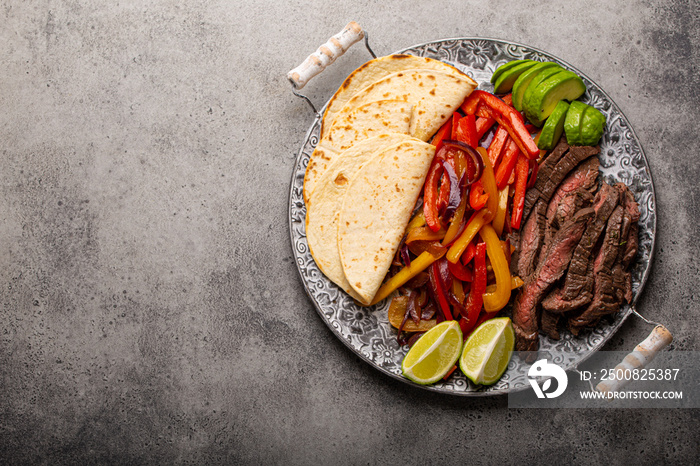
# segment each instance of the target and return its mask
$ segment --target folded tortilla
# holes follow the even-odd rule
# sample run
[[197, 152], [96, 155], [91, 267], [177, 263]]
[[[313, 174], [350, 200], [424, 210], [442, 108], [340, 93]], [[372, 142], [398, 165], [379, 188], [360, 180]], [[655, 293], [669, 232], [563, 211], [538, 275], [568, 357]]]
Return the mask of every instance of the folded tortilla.
[[393, 55], [370, 61], [354, 72], [343, 84], [329, 104], [323, 118], [321, 138], [308, 163], [304, 181], [304, 200], [308, 201], [317, 181], [338, 154], [362, 138], [363, 133], [369, 135], [387, 131], [404, 132], [402, 127], [405, 123], [405, 107], [392, 101], [401, 101], [412, 105], [409, 126], [407, 133], [426, 142], [452, 114], [478, 84], [473, 80], [453, 67], [437, 60], [407, 55]]
[[471, 82], [474, 89], [477, 83], [456, 68], [441, 61], [425, 57], [420, 57], [404, 54], [395, 54], [378, 58], [368, 61], [348, 76], [330, 101], [325, 112], [322, 122], [321, 137], [326, 137], [337, 112], [341, 110], [350, 99], [358, 92], [373, 83], [393, 73], [411, 69], [421, 69], [441, 71], [451, 73], [456, 76]]
[[323, 274], [357, 300], [362, 302], [362, 297], [356, 293], [347, 280], [343, 271], [338, 246], [338, 223], [342, 204], [349, 184], [364, 164], [373, 158], [380, 155], [386, 150], [407, 141], [422, 142], [405, 134], [395, 133], [388, 133], [366, 139], [341, 153], [319, 180], [307, 204], [306, 227], [306, 235], [309, 249], [317, 265]]
[[350, 181], [345, 193], [338, 220], [338, 249], [342, 266], [346, 279], [363, 304], [368, 304], [372, 301], [387, 273], [411, 216], [435, 152], [435, 147], [416, 139], [403, 142], [386, 149], [366, 162]]

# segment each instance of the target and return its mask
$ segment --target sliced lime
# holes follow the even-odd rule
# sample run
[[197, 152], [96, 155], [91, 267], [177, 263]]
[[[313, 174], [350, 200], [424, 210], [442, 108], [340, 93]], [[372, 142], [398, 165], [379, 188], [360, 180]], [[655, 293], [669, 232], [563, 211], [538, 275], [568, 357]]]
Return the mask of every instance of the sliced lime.
[[463, 338], [461, 329], [457, 321], [452, 320], [440, 323], [421, 336], [405, 356], [402, 365], [403, 376], [419, 384], [425, 385], [434, 383], [441, 379], [456, 363], [461, 351]]
[[480, 385], [491, 385], [498, 381], [507, 368], [514, 349], [514, 333], [511, 321], [508, 317], [489, 319], [479, 326], [469, 337], [465, 343], [459, 362], [460, 369], [474, 383]]

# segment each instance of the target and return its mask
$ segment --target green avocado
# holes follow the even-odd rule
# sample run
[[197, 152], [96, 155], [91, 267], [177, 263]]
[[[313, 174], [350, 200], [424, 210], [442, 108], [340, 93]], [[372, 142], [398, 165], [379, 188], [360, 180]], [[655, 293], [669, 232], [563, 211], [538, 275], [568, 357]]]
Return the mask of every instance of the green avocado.
[[512, 92], [512, 96], [513, 106], [519, 111], [523, 110], [522, 106], [524, 93], [534, 77], [544, 70], [555, 67], [562, 69], [560, 66], [552, 62], [540, 62], [542, 63], [537, 63], [519, 76], [513, 85]]
[[597, 109], [591, 106], [587, 106], [581, 118], [580, 131], [581, 144], [587, 146], [593, 146], [597, 145], [603, 133], [606, 122], [606, 117]]
[[[537, 126], [541, 126], [554, 109], [558, 102], [562, 100], [574, 101], [584, 93], [586, 89], [582, 80], [579, 76], [572, 72], [564, 70], [553, 75], [539, 83], [533, 91], [529, 98], [525, 103], [524, 107], [525, 115], [530, 122]], [[529, 86], [532, 87], [534, 83]]]
[[508, 62], [498, 67], [494, 72], [491, 78], [491, 84], [495, 84], [498, 78], [506, 71], [520, 64], [533, 61], [531, 60], [523, 59], [521, 60], [516, 60]]
[[582, 116], [588, 106], [580, 101], [572, 101], [567, 112], [564, 124], [564, 129], [568, 144], [573, 146], [582, 145], [580, 131]]
[[511, 91], [514, 83], [521, 74], [537, 64], [535, 61], [526, 61], [528, 62], [521, 63], [502, 72], [494, 84], [494, 93], [499, 94], [505, 93]]
[[522, 108], [525, 112], [529, 106], [529, 101], [534, 93], [535, 89], [539, 86], [540, 83], [546, 80], [550, 77], [565, 70], [561, 66], [557, 66], [549, 68], [543, 70], [534, 77], [533, 78], [525, 90], [523, 95], [522, 102]]
[[543, 127], [538, 140], [538, 147], [542, 150], [549, 150], [553, 149], [560, 139], [563, 132], [565, 119], [570, 105], [561, 99], [556, 105], [554, 109], [547, 119]]

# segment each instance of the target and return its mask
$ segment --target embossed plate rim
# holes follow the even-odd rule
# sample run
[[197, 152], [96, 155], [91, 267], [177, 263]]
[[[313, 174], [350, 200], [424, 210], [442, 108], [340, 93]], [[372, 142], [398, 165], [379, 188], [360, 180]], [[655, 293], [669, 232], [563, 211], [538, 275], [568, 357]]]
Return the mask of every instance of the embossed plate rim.
[[[446, 385], [421, 386], [410, 381], [404, 377], [381, 366], [360, 350], [353, 346], [347, 335], [343, 334], [325, 315], [320, 304], [309, 287], [311, 283], [305, 278], [299, 259], [303, 259], [296, 247], [297, 240], [306, 240], [301, 236], [296, 236], [294, 228], [294, 196], [299, 169], [303, 161], [305, 149], [309, 144], [315, 145], [312, 140], [328, 103], [316, 114], [310, 127], [305, 136], [304, 142], [295, 160], [288, 197], [289, 207], [288, 218], [291, 244], [294, 254], [296, 266], [305, 290], [320, 317], [336, 337], [356, 355], [384, 374], [405, 383], [430, 391], [461, 396], [487, 396], [502, 395], [528, 389], [529, 385], [514, 386], [509, 385], [505, 388], [497, 388], [500, 383], [490, 387], [475, 387], [467, 380], [455, 382], [455, 386], [463, 385], [467, 388], [461, 391]], [[577, 68], [551, 54], [534, 47], [510, 41], [498, 39], [475, 37], [457, 37], [437, 40], [414, 45], [392, 53], [410, 53], [419, 49], [427, 49], [413, 55], [424, 55], [429, 46], [437, 49], [440, 45], [463, 42], [476, 42], [506, 47], [511, 59], [515, 58], [512, 48], [521, 48], [528, 54], [538, 54], [548, 60], [554, 61], [577, 73], [588, 83], [594, 86], [596, 91], [610, 104], [610, 114], [619, 118], [635, 143], [644, 166], [644, 171], [648, 175], [649, 201], [651, 209], [645, 206], [645, 210], [653, 213], [651, 225], [647, 225], [650, 243], [646, 266], [641, 272], [632, 305], [636, 304], [649, 276], [655, 250], [656, 228], [656, 198], [653, 179], [647, 158], [634, 130], [625, 115], [605, 91]], [[632, 306], [625, 305], [612, 322], [602, 329], [607, 333], [593, 345], [585, 348], [564, 366], [568, 370], [576, 367], [601, 348], [617, 331], [631, 313]], [[514, 369], [517, 381], [517, 376], [522, 377], [522, 363], [511, 361], [506, 375]], [[475, 72], [479, 70], [468, 64], [450, 60], [444, 60], [464, 70]], [[382, 312], [389, 304], [385, 303], [371, 312], [375, 313]], [[480, 82], [479, 88], [490, 90], [490, 83]], [[336, 286], [322, 275], [319, 270], [320, 279], [328, 282], [332, 288]], [[632, 155], [626, 154], [631, 163]], [[310, 256], [307, 245], [305, 254]], [[540, 341], [547, 338], [541, 335]], [[493, 62], [490, 58], [486, 63]], [[339, 291], [341, 298], [343, 292]]]

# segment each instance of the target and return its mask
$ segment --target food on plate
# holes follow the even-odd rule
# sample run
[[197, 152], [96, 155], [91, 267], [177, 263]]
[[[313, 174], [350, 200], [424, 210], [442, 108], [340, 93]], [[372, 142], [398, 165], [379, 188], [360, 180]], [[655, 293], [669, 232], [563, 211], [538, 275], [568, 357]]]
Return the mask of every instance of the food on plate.
[[566, 322], [571, 333], [578, 334], [583, 327], [594, 325], [602, 316], [617, 312], [623, 303], [632, 300], [630, 265], [637, 251], [638, 240], [636, 230], [639, 217], [639, 210], [633, 195], [627, 186], [622, 183], [610, 184], [598, 181], [598, 147], [570, 146], [564, 137], [540, 164], [538, 180], [528, 193], [526, 201], [529, 216], [517, 240], [516, 271], [525, 282], [513, 305], [513, 321], [516, 338], [516, 350], [535, 352], [538, 348], [540, 331], [554, 339], [559, 339], [559, 323]]
[[344, 81], [338, 90], [331, 99], [328, 104], [322, 120], [321, 138], [325, 138], [336, 115], [354, 95], [363, 89], [389, 75], [408, 70], [432, 70], [450, 73], [457, 77], [471, 82], [472, 87], [476, 87], [476, 83], [463, 73], [452, 66], [441, 61], [425, 57], [420, 57], [404, 54], [394, 54], [368, 61], [350, 74]]
[[569, 106], [567, 102], [562, 100], [558, 102], [551, 114], [548, 118], [543, 127], [538, 140], [538, 148], [545, 150], [549, 150], [553, 148], [560, 139], [564, 129], [564, 123]]
[[338, 224], [342, 204], [351, 181], [363, 165], [372, 158], [379, 155], [388, 148], [407, 141], [421, 142], [404, 134], [396, 133], [388, 133], [366, 139], [359, 142], [351, 148], [343, 151], [337, 159], [329, 165], [328, 169], [319, 180], [318, 185], [307, 202], [306, 231], [308, 245], [315, 261], [322, 273], [358, 301], [362, 299], [350, 285], [345, 276], [342, 265], [338, 248]]
[[363, 304], [370, 304], [388, 271], [416, 203], [435, 152], [434, 146], [418, 140], [409, 140], [389, 148], [367, 161], [350, 181], [345, 193], [338, 220], [338, 248], [343, 271], [347, 280]]
[[[437, 60], [401, 55], [393, 55], [369, 61], [348, 77], [330, 102], [323, 116], [321, 138], [308, 163], [304, 181], [304, 200], [308, 200], [314, 189], [319, 178], [343, 149], [347, 149], [364, 137], [395, 130], [404, 131], [407, 117], [409, 126], [407, 134], [426, 142], [472, 91], [476, 86], [476, 82], [453, 67]], [[393, 102], [380, 104], [379, 101], [400, 101], [411, 106], [410, 110]]]
[[491, 78], [496, 93], [475, 89], [476, 83], [458, 70], [436, 60], [397, 55], [369, 61], [348, 77], [329, 104], [322, 120], [321, 137], [305, 172], [306, 231], [309, 249], [320, 270], [361, 305], [372, 305], [389, 298], [388, 319], [400, 343], [410, 347], [401, 367], [404, 375], [418, 384], [430, 384], [450, 377], [457, 367], [476, 385], [495, 384], [505, 371], [514, 350], [537, 352], [541, 332], [556, 340], [564, 324], [575, 335], [632, 300], [630, 267], [637, 252], [639, 211], [633, 194], [622, 182], [611, 185], [599, 179], [598, 145], [607, 120], [601, 111], [577, 100], [587, 90], [580, 76], [555, 63], [519, 59], [499, 67]]
[[460, 370], [474, 383], [478, 385], [491, 385], [497, 382], [506, 370], [514, 349], [514, 333], [511, 321], [508, 317], [500, 317], [491, 319], [481, 324], [469, 337], [465, 342], [459, 362]]
[[462, 351], [463, 337], [460, 327], [455, 321], [445, 321], [429, 330], [420, 337], [407, 353], [402, 363], [402, 371], [404, 376], [421, 385], [426, 385], [434, 383], [441, 379], [453, 369]]
[[[327, 137], [328, 146], [335, 151], [341, 152], [366, 139], [380, 134], [393, 133], [410, 134], [410, 126], [413, 104], [399, 100], [378, 100], [362, 105], [345, 115], [336, 122], [330, 130]], [[377, 124], [378, 120], [382, 123]]]
[[525, 115], [528, 120], [537, 126], [540, 127], [550, 115], [558, 103], [563, 100], [573, 101], [580, 97], [585, 91], [585, 85], [579, 76], [569, 71], [561, 71], [542, 81], [535, 87], [529, 99], [524, 103]]

